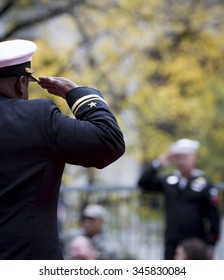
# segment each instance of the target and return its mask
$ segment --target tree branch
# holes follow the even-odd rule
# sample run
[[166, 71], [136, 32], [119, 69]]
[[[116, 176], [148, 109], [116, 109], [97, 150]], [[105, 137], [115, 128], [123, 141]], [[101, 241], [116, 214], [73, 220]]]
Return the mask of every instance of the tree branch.
[[0, 10], [0, 17], [6, 13], [15, 3], [15, 1], [13, 0], [9, 0], [5, 3], [4, 4], [3, 6]]
[[[46, 21], [50, 19], [66, 13], [70, 13], [71, 10], [78, 5], [84, 5], [86, 1], [82, 0], [76, 0], [74, 3], [74, 0], [73, 1], [69, 1], [66, 5], [61, 6], [58, 6], [51, 10], [50, 9], [46, 10], [46, 5], [42, 5], [42, 9], [41, 7], [38, 8], [42, 11], [40, 13], [34, 17], [29, 18], [21, 22], [15, 22], [15, 23], [12, 27], [12, 28], [7, 31], [1, 36], [0, 37], [0, 41], [7, 39], [11, 37], [16, 33], [19, 31], [24, 29], [30, 26], [33, 26], [42, 22]], [[2, 13], [7, 11], [6, 9], [2, 9]], [[11, 5], [14, 4], [14, 1], [10, 1], [7, 3], [11, 2]], [[45, 11], [45, 13], [42, 12]]]

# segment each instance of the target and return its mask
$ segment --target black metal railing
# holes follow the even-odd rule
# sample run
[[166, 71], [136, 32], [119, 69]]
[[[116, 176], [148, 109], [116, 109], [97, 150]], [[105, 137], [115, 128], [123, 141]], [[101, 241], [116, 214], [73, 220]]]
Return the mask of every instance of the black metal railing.
[[[106, 226], [111, 235], [119, 243], [122, 255], [124, 259], [163, 259], [163, 238], [164, 226], [163, 195], [157, 194], [143, 195], [136, 186], [132, 187], [114, 186], [102, 186], [94, 185], [83, 187], [65, 187], [61, 189], [59, 208], [59, 219], [61, 240], [64, 245], [64, 254], [66, 255], [67, 246], [69, 241], [69, 237], [73, 236], [80, 227], [80, 219], [82, 211], [87, 204], [92, 203], [96, 203], [102, 205], [108, 210], [110, 217]], [[216, 184], [220, 194], [221, 205], [224, 205], [224, 184]]]

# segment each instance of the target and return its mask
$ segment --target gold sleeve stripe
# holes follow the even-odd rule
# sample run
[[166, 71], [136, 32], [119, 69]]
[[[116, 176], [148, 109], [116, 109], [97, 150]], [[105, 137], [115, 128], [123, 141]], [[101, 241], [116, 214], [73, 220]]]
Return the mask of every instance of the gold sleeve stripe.
[[72, 110], [73, 114], [77, 114], [76, 113], [81, 106], [93, 100], [98, 100], [102, 101], [107, 104], [105, 100], [99, 96], [97, 95], [93, 95], [96, 97], [90, 98], [85, 98], [85, 100], [84, 100], [81, 102], [80, 102], [75, 106], [74, 107], [75, 103], [72, 107]]
[[73, 112], [75, 115], [76, 113], [81, 106], [88, 102], [95, 100], [100, 100], [106, 103], [106, 101], [105, 101], [100, 97], [96, 97], [89, 99], [85, 101], [84, 101], [77, 107], [76, 108]]
[[95, 94], [90, 94], [92, 95], [88, 95], [80, 98], [73, 104], [72, 109], [71, 107], [72, 112], [77, 111], [76, 108], [82, 106], [80, 105], [84, 102], [85, 104], [85, 101], [90, 99], [92, 98], [96, 98], [106, 103], [104, 99], [99, 96]]

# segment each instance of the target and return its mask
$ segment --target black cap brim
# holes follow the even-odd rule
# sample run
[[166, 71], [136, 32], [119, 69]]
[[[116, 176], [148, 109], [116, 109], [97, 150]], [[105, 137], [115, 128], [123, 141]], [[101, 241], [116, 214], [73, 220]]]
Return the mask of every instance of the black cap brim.
[[31, 75], [29, 75], [29, 82], [37, 82], [38, 83], [40, 81]]

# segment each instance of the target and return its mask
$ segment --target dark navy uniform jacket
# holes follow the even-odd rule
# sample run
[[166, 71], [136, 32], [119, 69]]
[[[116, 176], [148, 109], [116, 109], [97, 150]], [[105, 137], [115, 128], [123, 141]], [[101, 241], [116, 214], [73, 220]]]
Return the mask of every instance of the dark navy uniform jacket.
[[80, 87], [70, 91], [67, 96], [67, 101], [76, 119], [63, 115], [53, 102], [47, 99], [26, 100], [18, 99], [10, 99], [0, 96], [0, 259], [63, 259], [57, 233], [57, 203], [63, 170], [66, 163], [88, 167], [102, 168], [110, 164], [121, 156], [124, 152], [125, 147], [123, 136], [113, 115], [106, 104], [99, 91], [86, 87]]
[[217, 190], [207, 178], [205, 177], [203, 172], [198, 170], [194, 170], [192, 177], [181, 187], [182, 182], [181, 177], [178, 173], [167, 176], [160, 176], [157, 169], [152, 165], [144, 171], [140, 178], [138, 183], [141, 188], [146, 191], [163, 192], [165, 196], [165, 210], [166, 220], [165, 241], [178, 242], [188, 238], [197, 237], [209, 244], [214, 245], [218, 239], [219, 233], [219, 217], [217, 201]]

